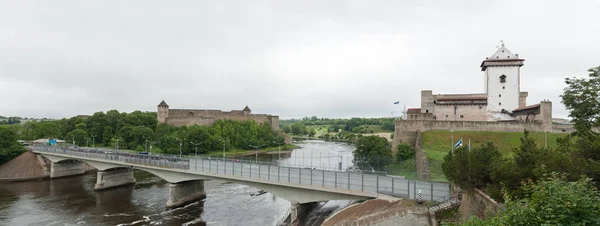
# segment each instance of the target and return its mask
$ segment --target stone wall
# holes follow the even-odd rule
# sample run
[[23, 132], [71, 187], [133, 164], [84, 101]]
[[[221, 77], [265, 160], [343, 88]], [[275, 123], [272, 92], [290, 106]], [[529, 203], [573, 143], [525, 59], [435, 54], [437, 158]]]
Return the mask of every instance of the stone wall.
[[455, 112], [454, 105], [435, 105], [434, 118], [440, 121], [487, 121], [486, 105], [456, 105], [456, 115]]
[[415, 153], [416, 169], [417, 177], [421, 180], [428, 180], [429, 170], [429, 164], [427, 155], [421, 147], [421, 131], [417, 131], [416, 134], [415, 149]]
[[[406, 143], [415, 144], [417, 131], [440, 130], [476, 131], [507, 132], [522, 132], [526, 129], [532, 132], [542, 132], [565, 133], [569, 133], [574, 131], [573, 125], [551, 124], [546, 124], [545, 121], [539, 121], [526, 123], [514, 121], [506, 122], [468, 121], [444, 121], [406, 120], [397, 120], [395, 123], [395, 127], [394, 138], [392, 144], [392, 153], [395, 155], [397, 151], [396, 146], [401, 143]], [[548, 114], [543, 116], [547, 118]]]
[[503, 209], [504, 207], [498, 203], [486, 194], [480, 190], [476, 188], [470, 191], [462, 190], [462, 195], [461, 204], [459, 208], [459, 212], [461, 216], [461, 218], [466, 220], [472, 216], [476, 216], [482, 219], [484, 219], [491, 214], [494, 214]]
[[251, 120], [256, 122], [260, 124], [268, 123], [274, 131], [279, 131], [279, 117], [270, 115], [262, 114], [246, 114], [240, 113], [231, 113], [212, 110], [188, 110], [184, 111], [174, 109], [176, 110], [169, 110], [169, 117], [166, 118], [165, 123], [175, 126], [182, 126], [199, 125], [208, 126], [212, 125], [215, 121], [220, 120], [233, 120], [238, 121]]

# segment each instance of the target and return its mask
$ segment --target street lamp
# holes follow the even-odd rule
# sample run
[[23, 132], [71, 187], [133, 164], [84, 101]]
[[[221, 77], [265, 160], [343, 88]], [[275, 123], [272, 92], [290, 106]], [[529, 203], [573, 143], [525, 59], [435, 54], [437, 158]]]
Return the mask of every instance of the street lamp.
[[177, 138], [178, 142], [179, 140], [180, 148], [180, 157], [179, 155], [180, 159], [182, 155], [182, 141], [184, 140]]
[[197, 143], [191, 142], [189, 143], [195, 146], [195, 155], [197, 158], [198, 145], [203, 144], [203, 142]]
[[145, 147], [145, 152], [148, 152], [148, 139], [144, 137], [146, 143], [144, 144], [146, 144]]
[[115, 151], [118, 151], [118, 147], [119, 147], [118, 143], [119, 141], [119, 137], [115, 136], [115, 137], [112, 138], [115, 139], [116, 139]]
[[229, 142], [229, 139], [225, 139], [221, 138], [221, 140], [223, 143], [223, 159], [225, 159], [225, 148], [226, 142]]
[[258, 164], [258, 148], [260, 148], [264, 145], [257, 146], [249, 145], [250, 147], [255, 148], [255, 152], [256, 164]]
[[92, 147], [95, 148], [95, 139], [96, 135], [92, 135], [91, 138], [92, 136]]
[[284, 145], [285, 143], [286, 142], [280, 143], [278, 143], [274, 141], [272, 141], [273, 143], [278, 145], [278, 149], [279, 149], [278, 153], [279, 161], [281, 160], [281, 145]]
[[89, 145], [89, 138], [88, 137], [84, 137], [86, 141], [86, 147], [90, 146]]

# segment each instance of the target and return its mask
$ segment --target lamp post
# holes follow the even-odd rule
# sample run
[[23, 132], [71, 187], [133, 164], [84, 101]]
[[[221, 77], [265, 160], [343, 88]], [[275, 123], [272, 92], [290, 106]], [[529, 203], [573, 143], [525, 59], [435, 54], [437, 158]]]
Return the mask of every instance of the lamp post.
[[119, 151], [118, 150], [119, 145], [118, 147], [119, 137], [115, 136], [115, 137], [112, 138], [115, 139], [116, 139], [115, 150], [115, 151]]
[[91, 136], [92, 138], [92, 147], [95, 148], [95, 137], [97, 136], [93, 135]]
[[86, 143], [86, 147], [90, 146], [89, 145], [89, 138], [87, 137], [85, 137]]
[[204, 142], [197, 143], [191, 142], [189, 143], [195, 146], [195, 155], [197, 158], [198, 145], [202, 144]]
[[228, 143], [229, 141], [229, 139], [223, 139], [222, 137], [221, 141], [223, 142], [223, 159], [225, 159], [225, 150], [226, 146], [225, 146], [227, 141]]
[[250, 145], [249, 146], [255, 149], [255, 155], [256, 161], [255, 159], [256, 163], [257, 165], [258, 163], [258, 149], [262, 147], [263, 145], [258, 146]]
[[278, 143], [274, 141], [271, 142], [278, 145], [279, 152], [278, 150], [278, 152], [279, 162], [281, 159], [281, 145], [284, 145], [285, 143], [286, 142], [282, 143]]
[[146, 145], [145, 146], [145, 152], [148, 152], [148, 140], [149, 139], [145, 138]]
[[180, 146], [179, 144], [180, 148], [179, 151], [180, 149], [180, 153], [179, 157], [181, 158], [182, 154], [182, 141], [184, 140], [177, 138], [177, 141], [178, 139]]

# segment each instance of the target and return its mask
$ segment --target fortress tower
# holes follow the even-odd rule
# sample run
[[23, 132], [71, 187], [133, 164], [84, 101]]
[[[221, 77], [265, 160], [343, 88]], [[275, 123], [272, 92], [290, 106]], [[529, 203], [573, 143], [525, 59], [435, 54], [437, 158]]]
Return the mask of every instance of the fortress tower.
[[164, 101], [161, 101], [157, 107], [158, 107], [157, 111], [157, 115], [158, 123], [166, 123], [166, 119], [168, 118], [169, 109], [169, 105], [163, 100]]
[[509, 112], [525, 105], [526, 92], [520, 93], [520, 67], [524, 65], [524, 59], [520, 59], [518, 55], [511, 52], [502, 44], [493, 55], [482, 62], [480, 66], [485, 76], [484, 80], [485, 88], [485, 92], [487, 95], [487, 107], [488, 121], [507, 120], [512, 119], [509, 115], [501, 113], [505, 110]]

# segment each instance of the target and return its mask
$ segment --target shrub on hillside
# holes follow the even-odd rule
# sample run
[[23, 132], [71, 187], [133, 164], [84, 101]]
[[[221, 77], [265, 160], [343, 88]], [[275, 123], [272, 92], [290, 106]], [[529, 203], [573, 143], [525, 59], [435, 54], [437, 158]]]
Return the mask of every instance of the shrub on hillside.
[[411, 146], [407, 144], [403, 143], [397, 145], [397, 152], [396, 157], [397, 161], [400, 161], [408, 159], [414, 156], [415, 154], [415, 149]]
[[473, 217], [469, 221], [461, 223], [464, 225], [472, 226], [487, 225], [600, 225], [600, 192], [592, 186], [592, 180], [588, 178], [583, 178], [575, 182], [568, 182], [567, 178], [563, 175], [553, 173], [549, 178], [543, 179], [537, 183], [529, 182], [522, 187], [526, 196], [521, 199], [508, 199], [506, 203], [506, 210], [493, 217], [483, 220]]
[[501, 155], [497, 148], [490, 141], [482, 146], [477, 148], [473, 148], [470, 152], [466, 147], [461, 147], [451, 152], [444, 157], [444, 161], [442, 164], [442, 170], [448, 179], [463, 189], [469, 189], [474, 187], [478, 187], [480, 188], [492, 182], [490, 176], [494, 168], [494, 164], [501, 159]]

